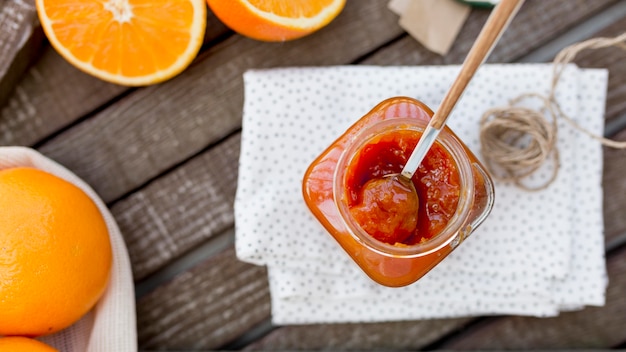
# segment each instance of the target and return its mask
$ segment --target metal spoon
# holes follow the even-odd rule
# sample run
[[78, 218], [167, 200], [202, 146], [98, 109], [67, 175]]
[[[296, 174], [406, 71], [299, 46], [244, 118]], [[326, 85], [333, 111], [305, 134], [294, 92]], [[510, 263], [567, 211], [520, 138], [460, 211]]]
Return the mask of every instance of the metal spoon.
[[417, 145], [411, 154], [400, 174], [393, 174], [385, 176], [390, 182], [399, 182], [410, 187], [412, 191], [411, 200], [417, 199], [417, 193], [411, 179], [443, 128], [449, 115], [477, 70], [488, 56], [524, 0], [502, 0], [492, 12], [465, 60], [457, 77], [448, 91], [439, 107], [425, 129]]

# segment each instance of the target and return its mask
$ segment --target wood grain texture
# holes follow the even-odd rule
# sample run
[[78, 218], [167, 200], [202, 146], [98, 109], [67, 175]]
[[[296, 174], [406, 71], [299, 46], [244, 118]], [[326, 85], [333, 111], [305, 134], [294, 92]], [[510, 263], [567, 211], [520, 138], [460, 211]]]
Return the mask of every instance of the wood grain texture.
[[[615, 239], [619, 236], [626, 237], [626, 218], [625, 214], [626, 204], [626, 180], [624, 176], [626, 173], [626, 150], [620, 150], [604, 147], [603, 179], [602, 183], [604, 191], [603, 207], [605, 228], [605, 234], [608, 242]], [[613, 137], [617, 140], [626, 141], [626, 128]], [[626, 92], [621, 98], [626, 101]]]
[[265, 278], [267, 274], [264, 268], [243, 263], [237, 260], [233, 248], [207, 260], [141, 299], [137, 302], [138, 332], [139, 348], [147, 350], [206, 350], [217, 349], [265, 319], [270, 313], [269, 289]]
[[124, 236], [129, 252], [135, 280], [141, 280], [170, 261], [200, 243], [233, 226], [234, 219], [233, 205], [237, 181], [240, 134], [236, 134], [213, 148], [157, 179], [113, 205], [111, 210]]
[[[130, 88], [106, 82], [84, 73], [71, 65], [56, 52], [51, 46], [47, 45], [42, 50], [41, 55], [29, 70], [22, 77], [13, 90], [12, 94], [4, 105], [0, 104], [0, 145], [18, 145], [31, 146], [99, 109], [113, 101], [122, 94], [131, 90]], [[204, 39], [205, 46], [217, 39], [231, 32], [209, 11], [207, 18], [207, 28]]]
[[[196, 63], [175, 78], [162, 84], [137, 90], [79, 125], [45, 143], [40, 149], [45, 154], [67, 166], [92, 185], [106, 202], [119, 197], [241, 126], [243, 95], [242, 73], [247, 69], [294, 65], [328, 65], [349, 63], [364, 54], [375, 49], [401, 33], [394, 15], [387, 10], [385, 2], [370, 0], [349, 3], [342, 14], [328, 26], [313, 35], [296, 41], [283, 43], [264, 43], [236, 36], [203, 53]], [[367, 26], [374, 22], [377, 26]], [[346, 47], [345, 42], [353, 43]]]
[[43, 33], [38, 20], [36, 9], [34, 4], [34, 0], [14, 0], [0, 2], [0, 107], [4, 104], [13, 92], [16, 85], [25, 71], [35, 60], [42, 43], [43, 37]]
[[432, 343], [442, 336], [462, 328], [471, 318], [446, 319], [382, 323], [358, 324], [328, 324], [304, 326], [289, 326], [277, 329], [255, 343], [249, 345], [244, 349], [249, 351], [258, 350], [390, 350], [394, 349], [405, 350], [413, 350], [422, 348]]
[[[559, 1], [527, 0], [509, 26], [489, 57], [488, 62], [510, 62], [524, 55], [548, 41], [552, 38], [617, 1], [613, 0], [588, 1], [582, 0]], [[488, 17], [490, 11], [485, 9], [473, 9], [468, 19], [462, 28], [455, 42], [446, 56], [440, 56], [429, 51], [411, 37], [407, 36], [389, 46], [388, 50], [380, 51], [367, 58], [362, 63], [384, 65], [412, 65], [427, 64], [431, 65], [450, 64], [460, 64], [463, 60]]]
[[12, 95], [0, 111], [0, 145], [19, 145], [30, 146], [58, 130], [63, 128], [125, 91], [128, 88], [107, 83], [79, 71], [62, 58], [50, 47], [46, 47], [38, 61], [29, 69], [16, 87]]
[[473, 328], [452, 341], [440, 347], [444, 349], [464, 350], [509, 349], [547, 349], [610, 348], [626, 341], [626, 302], [623, 298], [626, 291], [626, 248], [622, 248], [619, 252], [613, 254], [607, 261], [609, 276], [609, 284], [607, 292], [607, 304], [603, 307], [590, 307], [580, 311], [564, 313], [554, 318], [543, 318], [511, 317], [499, 319], [494, 319]]
[[[583, 51], [578, 54], [574, 62], [581, 67], [598, 68], [604, 68], [609, 70], [609, 81], [607, 91], [607, 96], [606, 119], [610, 120], [626, 114], [626, 49], [614, 47], [605, 49], [589, 50]], [[626, 16], [611, 25], [593, 35], [593, 37], [615, 37], [626, 32]]]

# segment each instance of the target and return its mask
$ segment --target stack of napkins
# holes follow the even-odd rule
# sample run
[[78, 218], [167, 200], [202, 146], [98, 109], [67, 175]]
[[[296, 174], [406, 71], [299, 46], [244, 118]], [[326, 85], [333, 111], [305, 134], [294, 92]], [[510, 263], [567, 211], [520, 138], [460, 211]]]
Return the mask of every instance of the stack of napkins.
[[[578, 309], [586, 305], [604, 305], [607, 280], [604, 253], [601, 177], [602, 169], [602, 150], [599, 144], [559, 120], [558, 146], [562, 163], [556, 181], [541, 192], [526, 192], [508, 183], [496, 182], [496, 200], [492, 213], [481, 227], [440, 264], [418, 282], [404, 288], [388, 288], [372, 282], [348, 256], [312, 215], [303, 200], [301, 188], [304, 172], [312, 161], [351, 125], [381, 101], [392, 96], [407, 96], [419, 99], [435, 110], [459, 71], [459, 66], [415, 67], [385, 67], [346, 66], [318, 68], [291, 68], [249, 71], [244, 75], [245, 97], [239, 177], [235, 208], [237, 256], [244, 261], [268, 267], [274, 324], [294, 324], [332, 322], [367, 322], [503, 314], [553, 316], [564, 310]], [[479, 119], [490, 108], [507, 105], [509, 100], [525, 92], [549, 93], [553, 67], [549, 64], [487, 65], [480, 68], [447, 123], [479, 157]], [[568, 66], [559, 83], [556, 96], [565, 113], [593, 132], [603, 133], [607, 71]], [[549, 178], [555, 165], [548, 163], [526, 181], [532, 186]], [[526, 107], [540, 108], [540, 101], [524, 101]]]

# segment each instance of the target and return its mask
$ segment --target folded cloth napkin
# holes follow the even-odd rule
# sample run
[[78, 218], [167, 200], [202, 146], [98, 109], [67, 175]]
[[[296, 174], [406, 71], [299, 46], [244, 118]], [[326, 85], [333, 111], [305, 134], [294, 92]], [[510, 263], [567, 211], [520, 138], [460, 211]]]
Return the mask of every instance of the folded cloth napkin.
[[[503, 314], [553, 316], [564, 310], [578, 309], [586, 305], [604, 305], [607, 280], [604, 257], [601, 178], [602, 152], [600, 145], [559, 120], [558, 145], [561, 157], [560, 170], [554, 183], [541, 192], [526, 192], [507, 182], [496, 182], [496, 201], [492, 213], [481, 227], [446, 259], [418, 282], [403, 288], [388, 288], [374, 283], [359, 269], [312, 215], [303, 201], [301, 190], [303, 174], [311, 162], [347, 128], [382, 100], [394, 96], [414, 96], [435, 110], [459, 70], [459, 66], [396, 67], [342, 66], [319, 68], [291, 68], [247, 71], [244, 76], [245, 95], [239, 176], [235, 207], [237, 256], [243, 261], [267, 266], [271, 293], [273, 323], [278, 324], [337, 322], [365, 322]], [[548, 64], [518, 64], [514, 65], [485, 65], [480, 69], [449, 119], [447, 124], [479, 156], [479, 118], [490, 108], [507, 105], [509, 100], [527, 92], [549, 93], [553, 67]], [[593, 132], [601, 134], [608, 74], [605, 70], [582, 69], [569, 65], [558, 84], [556, 97], [565, 113]], [[531, 186], [548, 179], [555, 165], [547, 163], [527, 180]], [[540, 101], [527, 100], [523, 103], [528, 107], [540, 109]]]
[[107, 225], [110, 237], [113, 255], [113, 259], [111, 275], [107, 289], [94, 308], [80, 320], [71, 326], [55, 334], [43, 337], [40, 339], [63, 352], [109, 352], [113, 351], [128, 352], [137, 351], [137, 344], [134, 287], [130, 262], [125, 244], [120, 231], [113, 217], [103, 202], [93, 190], [83, 181], [69, 170], [32, 149], [23, 147], [0, 147], [0, 170], [15, 167], [33, 167], [50, 173], [60, 177], [72, 183], [82, 189], [95, 203], [101, 212]]

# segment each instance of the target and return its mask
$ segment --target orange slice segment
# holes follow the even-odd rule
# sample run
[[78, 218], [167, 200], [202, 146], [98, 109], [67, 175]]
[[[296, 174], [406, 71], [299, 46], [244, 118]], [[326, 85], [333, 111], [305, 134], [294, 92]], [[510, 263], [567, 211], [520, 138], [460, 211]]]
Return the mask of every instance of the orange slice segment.
[[266, 41], [284, 41], [299, 38], [317, 31], [332, 21], [341, 11], [345, 5], [345, 0], [207, 0], [208, 5], [215, 14], [223, 23], [236, 32], [254, 39]]
[[206, 5], [203, 0], [36, 0], [39, 18], [43, 28], [52, 46], [70, 63], [81, 70], [106, 81], [124, 85], [135, 86], [153, 84], [169, 79], [184, 70], [196, 56], [202, 43], [206, 25]]

